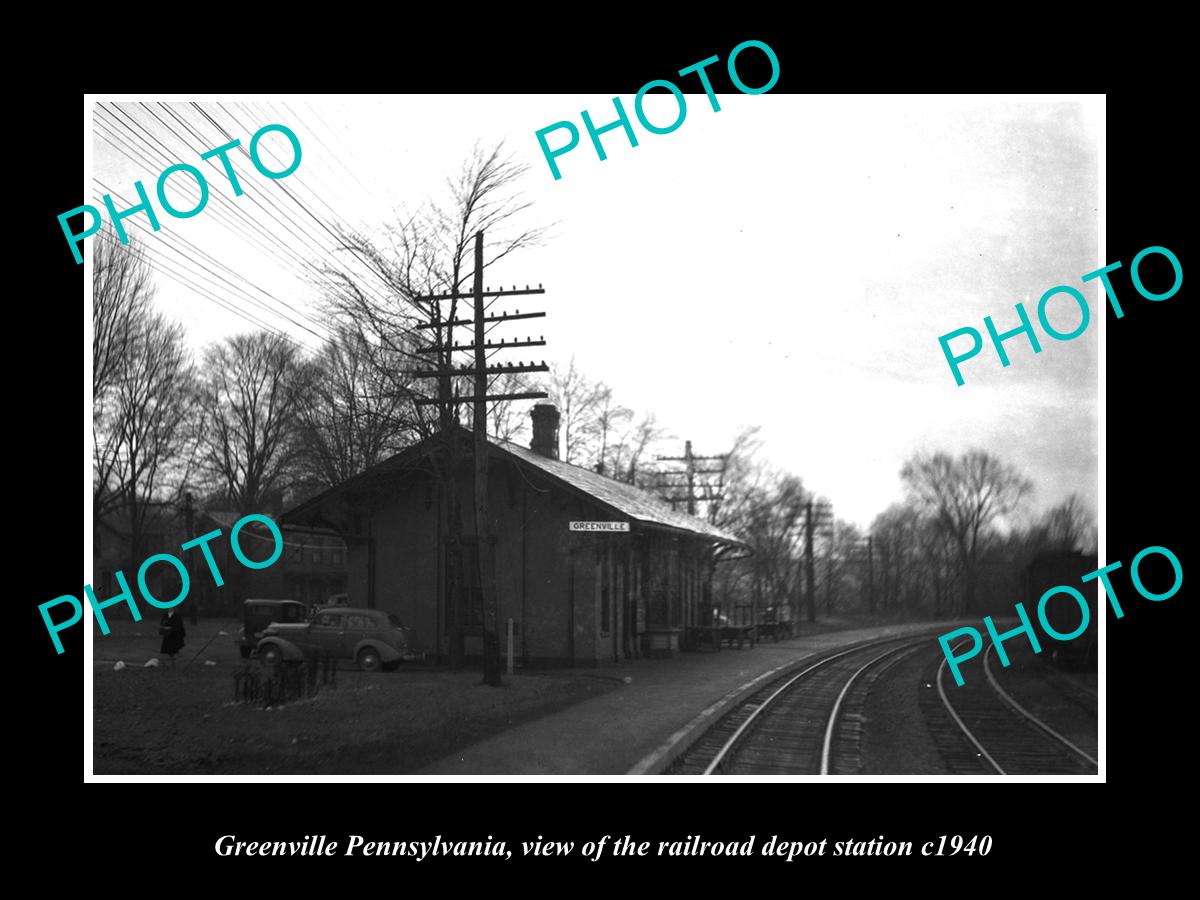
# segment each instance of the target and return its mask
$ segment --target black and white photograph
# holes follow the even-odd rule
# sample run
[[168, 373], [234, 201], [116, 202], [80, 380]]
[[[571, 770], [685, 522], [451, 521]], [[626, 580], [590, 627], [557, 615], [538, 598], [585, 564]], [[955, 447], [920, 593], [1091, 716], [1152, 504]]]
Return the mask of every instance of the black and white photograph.
[[78, 598], [43, 608], [47, 644], [84, 630], [87, 780], [218, 780], [235, 776], [447, 779], [474, 776], [709, 778], [731, 776], [885, 780], [1104, 779], [1104, 625], [1111, 587], [1126, 605], [1169, 596], [1178, 559], [1164, 546], [1104, 573], [1102, 336], [1124, 305], [1170, 303], [1179, 260], [1163, 246], [1107, 270], [1103, 232], [1105, 104], [1103, 95], [811, 95], [772, 93], [774, 54], [751, 42], [731, 64], [675, 76], [634, 94], [90, 95], [89, 180], [80, 208], [61, 218], [64, 257], [77, 253], [90, 300], [89, 568]]

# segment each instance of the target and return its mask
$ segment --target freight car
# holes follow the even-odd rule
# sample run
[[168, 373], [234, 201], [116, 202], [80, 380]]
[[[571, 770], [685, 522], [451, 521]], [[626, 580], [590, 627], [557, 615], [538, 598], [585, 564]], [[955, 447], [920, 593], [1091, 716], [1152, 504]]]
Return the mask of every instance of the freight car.
[[[1073, 551], [1059, 551], [1039, 554], [1025, 569], [1023, 575], [1023, 594], [1026, 599], [1025, 607], [1035, 606], [1046, 591], [1061, 585], [1079, 585], [1081, 577], [1097, 570], [1097, 555]], [[1066, 642], [1047, 640], [1042, 641], [1043, 650], [1056, 664], [1065, 669], [1092, 669], [1097, 665], [1098, 627], [1095, 583], [1088, 583], [1079, 590], [1088, 601], [1090, 620], [1087, 630], [1077, 638]], [[1081, 613], [1077, 603], [1064, 596], [1051, 599], [1045, 609], [1047, 619], [1052, 628], [1063, 634], [1073, 633], [1079, 626]]]

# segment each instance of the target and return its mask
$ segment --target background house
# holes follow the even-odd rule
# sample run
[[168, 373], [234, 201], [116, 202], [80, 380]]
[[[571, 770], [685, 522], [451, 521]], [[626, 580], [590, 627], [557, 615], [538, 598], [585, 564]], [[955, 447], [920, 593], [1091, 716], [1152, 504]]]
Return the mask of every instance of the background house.
[[[218, 566], [227, 583], [219, 588], [207, 574], [207, 567], [200, 561], [196, 573], [205, 572], [193, 582], [202, 611], [238, 614], [243, 600], [251, 598], [294, 599], [309, 605], [325, 603], [331, 595], [345, 592], [347, 588], [347, 547], [339, 537], [291, 527], [283, 528], [284, 550], [278, 561], [266, 569], [254, 570], [242, 566], [233, 554], [228, 537], [241, 515], [237, 512], [208, 510], [197, 515], [196, 535], [220, 528], [223, 537], [211, 543]], [[266, 559], [273, 551], [274, 540], [267, 530], [255, 524], [248, 524], [239, 531], [239, 541], [244, 553], [252, 559]]]
[[[149, 605], [144, 603], [137, 588], [137, 571], [144, 560], [155, 553], [170, 553], [190, 565], [191, 587], [182, 607], [187, 614], [239, 616], [242, 600], [253, 597], [298, 600], [308, 605], [326, 602], [331, 595], [347, 591], [347, 554], [345, 542], [337, 536], [284, 527], [284, 550], [278, 561], [264, 570], [250, 570], [237, 561], [228, 538], [240, 514], [228, 511], [198, 510], [189, 534], [183, 511], [166, 504], [154, 506], [147, 514], [136, 554], [133, 549], [128, 520], [121, 510], [97, 519], [93, 531], [93, 586], [99, 600], [113, 597], [120, 589], [114, 574], [122, 570], [144, 615]], [[147, 569], [147, 585], [156, 598], [168, 600], [178, 595], [181, 587], [179, 576], [172, 566], [162, 562]], [[273, 550], [273, 537], [256, 523], [250, 523], [238, 532], [243, 552], [252, 559], [266, 559]], [[208, 544], [225, 582], [217, 586], [199, 549], [181, 552], [181, 544], [219, 528], [222, 536]], [[111, 618], [125, 609], [123, 605], [105, 612]], [[278, 511], [269, 511], [273, 519], [279, 520]]]
[[[134, 600], [144, 607], [137, 589], [137, 573], [143, 559], [158, 553], [172, 553], [178, 556], [181, 542], [186, 541], [182, 511], [169, 504], [150, 504], [139, 516], [142, 524], [135, 558], [130, 517], [126, 510], [121, 508], [95, 519], [93, 526], [93, 588], [99, 601], [116, 595], [121, 590], [114, 573], [122, 571], [134, 594]], [[155, 597], [168, 600], [178, 595], [181, 586], [178, 574], [170, 564], [158, 564], [148, 569], [146, 576], [147, 585]], [[105, 611], [109, 618], [126, 608], [122, 605]]]

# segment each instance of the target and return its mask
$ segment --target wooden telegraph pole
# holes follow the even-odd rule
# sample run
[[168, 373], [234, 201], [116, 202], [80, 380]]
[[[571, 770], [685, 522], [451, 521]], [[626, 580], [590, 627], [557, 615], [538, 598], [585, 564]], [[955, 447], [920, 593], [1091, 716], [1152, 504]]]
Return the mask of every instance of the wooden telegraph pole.
[[[484, 683], [495, 686], [502, 684], [498, 628], [499, 603], [495, 564], [495, 535], [492, 528], [488, 503], [487, 403], [492, 401], [547, 398], [547, 393], [539, 391], [497, 394], [488, 394], [488, 375], [548, 371], [547, 364], [488, 365], [489, 352], [544, 345], [544, 339], [494, 343], [487, 340], [487, 333], [494, 324], [513, 320], [545, 317], [544, 312], [487, 315], [485, 298], [545, 293], [543, 287], [492, 291], [483, 286], [483, 231], [474, 236], [473, 318], [440, 320], [418, 325], [417, 329], [447, 329], [444, 342], [437, 336], [434, 346], [422, 348], [420, 352], [434, 354], [437, 361], [435, 368], [410, 371], [413, 376], [439, 379], [439, 398], [416, 400], [417, 405], [441, 403], [443, 428], [453, 419], [445, 412], [454, 404], [470, 402], [473, 409], [474, 504], [480, 610], [482, 615], [483, 667]], [[473, 378], [473, 393], [469, 396], [450, 396], [450, 379], [461, 376]], [[459, 602], [452, 589], [450, 620], [461, 642], [462, 615], [457, 607]], [[469, 345], [453, 341], [453, 328], [473, 327], [473, 340]], [[473, 352], [473, 365], [455, 369], [452, 360], [453, 352]], [[416, 298], [422, 301], [458, 300], [459, 296], [456, 289], [453, 293]], [[455, 439], [451, 434], [451, 498], [458, 469], [453, 468]], [[460, 587], [466, 581], [456, 572], [454, 580]]]
[[871, 613], [875, 612], [876, 605], [873, 570], [873, 538], [868, 535], [867, 542], [868, 582], [868, 597], [869, 609]]
[[[827, 500], [814, 501], [810, 499], [805, 505], [805, 559], [806, 613], [808, 622], [814, 622], [816, 617], [814, 535], [819, 530], [823, 531], [832, 526], [832, 508]], [[825, 537], [831, 537], [826, 532]]]
[[483, 235], [480, 231], [475, 237], [474, 310], [474, 398], [473, 413], [475, 514], [480, 587], [483, 616], [483, 679], [485, 684], [496, 686], [501, 684], [499, 641], [496, 625], [498, 619], [494, 543], [495, 539], [488, 513], [488, 451], [486, 435], [487, 417], [487, 387], [483, 287]]
[[805, 511], [805, 565], [806, 587], [806, 612], [808, 622], [812, 623], [816, 620], [815, 605], [815, 584], [813, 550], [813, 533], [814, 529], [813, 508], [813, 502], [811, 498], [806, 504]]
[[[685, 499], [688, 513], [693, 516], [697, 514], [697, 503], [702, 500], [709, 503], [709, 520], [715, 522], [716, 512], [722, 498], [725, 471], [728, 455], [696, 456], [692, 450], [692, 443], [689, 439], [685, 444], [684, 456], [679, 457], [657, 456], [658, 461], [673, 461], [686, 463], [684, 471], [663, 471], [660, 476], [684, 476], [686, 480], [687, 495]], [[651, 489], [668, 491], [661, 498], [671, 503], [673, 510], [680, 499], [674, 495], [673, 490], [684, 485], [667, 481], [661, 479], [651, 485]], [[703, 494], [696, 494], [696, 476], [698, 475], [718, 475], [719, 479], [716, 485], [709, 482], [700, 485], [706, 489]], [[720, 466], [704, 468], [695, 466], [697, 461], [718, 461]]]

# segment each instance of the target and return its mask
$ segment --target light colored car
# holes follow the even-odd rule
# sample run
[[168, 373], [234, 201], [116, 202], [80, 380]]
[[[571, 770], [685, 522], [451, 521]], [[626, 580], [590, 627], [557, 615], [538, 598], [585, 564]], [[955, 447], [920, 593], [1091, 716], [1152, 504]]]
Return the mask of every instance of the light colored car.
[[269, 666], [315, 658], [352, 659], [365, 671], [375, 671], [382, 668], [393, 668], [402, 662], [424, 660], [424, 654], [411, 648], [410, 632], [397, 617], [384, 611], [349, 607], [334, 607], [320, 610], [310, 621], [294, 623], [272, 623], [257, 645], [258, 659]]

